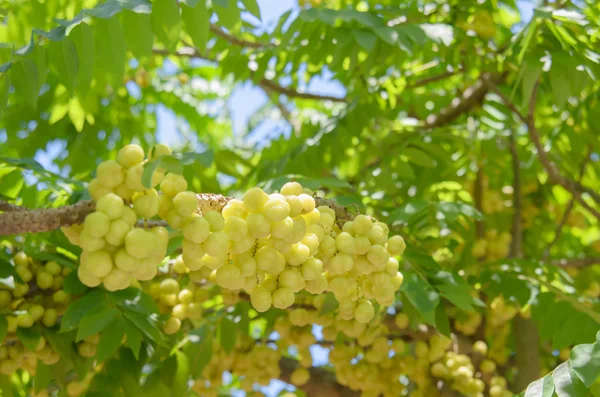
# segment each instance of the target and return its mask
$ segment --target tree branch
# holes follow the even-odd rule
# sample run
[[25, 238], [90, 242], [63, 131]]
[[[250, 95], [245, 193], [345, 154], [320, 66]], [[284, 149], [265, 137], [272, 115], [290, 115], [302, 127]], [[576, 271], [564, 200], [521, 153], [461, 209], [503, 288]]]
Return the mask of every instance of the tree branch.
[[[526, 319], [518, 315], [513, 320], [515, 344], [517, 374], [515, 381], [515, 389], [522, 390], [531, 382], [538, 378], [541, 369], [540, 352], [539, 348], [540, 344], [540, 336], [536, 325], [532, 319]], [[514, 258], [518, 258], [522, 257], [522, 236], [521, 211], [522, 207], [521, 203], [520, 164], [516, 143], [516, 132], [513, 130], [510, 137], [510, 147], [512, 160], [513, 182], [513, 202], [514, 212], [512, 230], [512, 237], [509, 257]], [[533, 113], [535, 104], [530, 104], [528, 118], [528, 122], [533, 121]], [[535, 94], [532, 98], [533, 103], [535, 100]]]
[[[575, 199], [574, 195], [569, 202], [560, 222], [557, 226], [555, 230], [555, 235], [552, 241], [548, 245], [544, 251], [542, 257], [542, 261], [546, 261], [550, 254], [551, 250], [554, 245], [559, 239], [563, 228], [567, 221], [571, 211], [574, 207]], [[581, 164], [579, 171], [579, 180], [581, 181], [584, 175], [586, 166], [591, 157], [592, 151], [592, 147], [590, 146], [587, 154]]]
[[13, 204], [8, 202], [4, 200], [0, 200], [0, 211], [8, 212], [15, 211], [26, 211], [29, 210], [25, 207]]
[[430, 84], [431, 83], [443, 80], [449, 77], [455, 76], [463, 71], [462, 68], [454, 71], [449, 71], [433, 76], [425, 78], [418, 80], [411, 84], [407, 84], [406, 88], [415, 88]]
[[576, 267], [580, 268], [598, 264], [600, 264], [600, 257], [585, 257], [587, 258], [571, 259], [563, 259], [555, 260], [551, 262], [554, 265], [559, 266], [564, 268], [569, 267]]
[[259, 49], [267, 47], [274, 47], [274, 45], [264, 43], [247, 41], [236, 37], [226, 32], [214, 24], [210, 24], [210, 30], [214, 35], [219, 37], [225, 40], [234, 45], [247, 48]]
[[585, 192], [590, 195], [596, 203], [600, 204], [600, 195], [589, 188], [584, 186], [580, 183], [572, 180], [561, 175], [560, 172], [554, 163], [550, 161], [543, 147], [539, 133], [535, 126], [534, 113], [538, 84], [535, 84], [527, 116], [524, 116], [508, 98], [496, 87], [492, 85], [494, 90], [500, 97], [506, 106], [523, 121], [527, 128], [530, 138], [536, 149], [538, 159], [548, 174], [551, 182], [560, 185], [572, 194], [575, 199], [587, 210], [600, 220], [600, 212], [588, 204], [580, 194]]
[[481, 104], [486, 95], [490, 89], [490, 85], [501, 82], [506, 77], [507, 73], [497, 74], [487, 73], [483, 73], [476, 83], [464, 90], [462, 94], [455, 98], [448, 107], [441, 109], [439, 113], [430, 115], [425, 119], [425, 128], [436, 128], [450, 123], [456, 119], [461, 115], [469, 111], [476, 106]]
[[[6, 212], [0, 214], [0, 236], [27, 233], [34, 233], [51, 231], [60, 227], [83, 223], [86, 216], [95, 210], [95, 203], [91, 200], [85, 200], [75, 204], [56, 208]], [[198, 198], [198, 212], [205, 213], [212, 210], [220, 212], [223, 208], [232, 198], [218, 194], [206, 193], [199, 193]], [[325, 205], [333, 209], [338, 220], [346, 221], [354, 219], [354, 213], [347, 208], [329, 199], [314, 197], [317, 206]], [[147, 221], [139, 224], [141, 226], [151, 226], [164, 225], [164, 221]]]
[[[292, 88], [284, 87], [269, 79], [263, 78], [258, 83], [263, 89], [267, 89], [287, 96], [291, 98], [309, 99], [318, 100], [328, 100], [334, 102], [347, 103], [348, 99], [347, 98], [324, 95], [313, 94], [300, 92]], [[157, 55], [168, 56], [173, 56], [202, 59], [213, 62], [218, 62], [218, 60], [201, 53], [196, 49], [191, 47], [185, 47], [174, 52], [171, 52], [165, 49], [159, 48], [154, 48], [153, 53]]]
[[283, 94], [289, 97], [305, 99], [328, 100], [334, 102], [347, 103], [348, 99], [343, 97], [339, 97], [324, 95], [313, 94], [307, 93], [299, 92], [293, 89], [281, 86], [270, 80], [263, 78], [258, 83], [263, 89], [267, 89], [273, 91]]
[[[309, 396], [314, 397], [359, 397], [360, 393], [352, 390], [336, 382], [335, 374], [323, 368], [313, 367], [308, 369], [311, 376], [309, 381], [304, 385], [298, 388], [302, 390]], [[279, 362], [281, 372], [280, 379], [287, 383], [291, 383], [291, 374], [299, 365], [296, 360], [290, 358], [282, 357]]]

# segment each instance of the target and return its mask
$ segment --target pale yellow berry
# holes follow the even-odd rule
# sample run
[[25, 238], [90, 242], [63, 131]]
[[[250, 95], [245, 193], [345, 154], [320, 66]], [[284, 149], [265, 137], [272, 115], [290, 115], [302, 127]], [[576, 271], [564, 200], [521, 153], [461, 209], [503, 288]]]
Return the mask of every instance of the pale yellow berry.
[[123, 166], [127, 168], [135, 165], [142, 162], [144, 159], [144, 152], [142, 148], [138, 145], [133, 144], [129, 144], [120, 149], [117, 155], [117, 162]]

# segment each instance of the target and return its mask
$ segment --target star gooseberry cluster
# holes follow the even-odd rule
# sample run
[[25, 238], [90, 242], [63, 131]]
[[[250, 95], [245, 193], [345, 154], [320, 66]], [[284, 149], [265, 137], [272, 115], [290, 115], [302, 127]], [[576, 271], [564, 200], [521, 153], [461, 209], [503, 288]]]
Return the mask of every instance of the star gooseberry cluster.
[[[97, 167], [96, 178], [89, 183], [89, 193], [96, 202], [96, 210], [85, 218], [83, 225], [64, 227], [63, 231], [72, 243], [80, 246], [83, 250], [80, 259], [81, 265], [78, 269], [78, 276], [85, 285], [93, 287], [103, 284], [106, 289], [112, 291], [124, 289], [130, 286], [134, 280], [150, 280], [156, 275], [157, 267], [165, 257], [169, 236], [165, 227], [155, 227], [148, 230], [136, 227], [139, 218], [150, 219], [158, 213], [159, 205], [159, 196], [156, 189], [145, 187], [142, 182], [144, 159], [144, 151], [139, 145], [127, 145], [118, 152], [117, 159], [105, 161]], [[152, 150], [148, 161], [160, 155], [171, 154], [170, 149], [163, 145], [157, 145]], [[158, 168], [152, 176], [152, 187], [165, 182], [164, 171]]]
[[233, 290], [242, 289], [249, 293], [253, 307], [261, 313], [272, 307], [286, 309], [294, 303], [296, 294], [304, 290], [316, 295], [331, 290], [343, 307], [344, 318], [366, 323], [374, 317], [373, 299], [382, 305], [391, 305], [395, 292], [402, 284], [402, 275], [398, 270], [398, 261], [392, 255], [400, 255], [406, 246], [400, 235], [388, 239], [388, 229], [386, 225], [361, 214], [352, 221], [346, 221], [342, 228], [337, 224], [334, 210], [326, 206], [315, 207], [315, 199], [298, 182], [288, 182], [281, 188], [280, 193], [268, 194], [259, 188], [251, 188], [241, 200], [231, 199], [222, 210], [223, 223], [216, 224], [194, 214], [184, 227], [183, 261], [192, 272], [210, 268], [209, 279], [226, 289]]
[[[230, 199], [220, 212], [199, 210], [199, 195], [187, 189], [187, 183], [183, 176], [157, 168], [152, 177], [151, 188], [146, 188], [142, 182], [145, 161], [143, 149], [136, 145], [127, 145], [118, 152], [117, 159], [105, 161], [98, 166], [96, 178], [90, 183], [89, 190], [96, 203], [96, 211], [87, 216], [83, 225], [63, 229], [71, 241], [83, 248], [78, 274], [81, 281], [91, 287], [103, 284], [108, 291], [127, 288], [134, 280], [151, 280], [156, 274], [157, 265], [164, 259], [169, 234], [163, 226], [149, 229], [135, 226], [157, 216], [183, 234], [182, 254], [185, 267], [192, 280], [208, 279], [227, 290], [243, 290], [249, 293], [253, 307], [261, 313], [272, 307], [283, 309], [293, 305], [297, 293], [304, 290], [317, 295], [331, 290], [340, 303], [344, 319], [367, 323], [375, 316], [373, 301], [385, 306], [391, 305], [403, 279], [396, 256], [403, 254], [405, 243], [401, 236], [388, 237], [389, 229], [384, 223], [375, 221], [369, 216], [359, 215], [352, 219], [336, 219], [336, 212], [327, 205], [317, 206], [313, 193], [294, 181], [286, 183], [278, 193], [268, 194], [258, 187], [250, 188], [241, 199]], [[152, 150], [148, 162], [157, 156], [172, 153], [165, 145], [157, 145]]]

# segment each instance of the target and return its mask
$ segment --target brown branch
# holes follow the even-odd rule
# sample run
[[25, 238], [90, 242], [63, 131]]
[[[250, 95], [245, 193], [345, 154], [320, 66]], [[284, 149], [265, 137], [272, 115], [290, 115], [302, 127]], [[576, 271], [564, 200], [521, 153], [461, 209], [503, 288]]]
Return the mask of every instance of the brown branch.
[[[304, 385], [298, 388], [302, 390], [309, 396], [314, 397], [356, 397], [360, 396], [360, 392], [352, 390], [338, 383], [335, 378], [335, 374], [323, 368], [317, 367], [313, 367], [308, 369], [311, 375], [309, 381]], [[284, 357], [280, 359], [279, 363], [281, 372], [280, 379], [287, 383], [291, 383], [291, 375], [294, 370], [299, 367], [299, 363], [293, 359]]]
[[418, 80], [411, 84], [407, 84], [406, 88], [415, 88], [430, 84], [431, 83], [443, 80], [450, 77], [454, 76], [462, 72], [462, 69], [459, 69], [455, 71], [449, 71], [433, 76], [425, 78]]
[[436, 128], [450, 123], [466, 112], [481, 104], [489, 91], [491, 84], [496, 84], [504, 80], [508, 73], [499, 74], [483, 73], [480, 77], [474, 84], [463, 91], [462, 94], [455, 98], [450, 105], [445, 108], [441, 109], [439, 113], [430, 115], [425, 119], [425, 128]]
[[571, 259], [563, 259], [555, 260], [551, 262], [554, 265], [559, 266], [564, 268], [571, 267], [576, 267], [580, 268], [598, 264], [600, 264], [600, 257], [585, 257], [587, 258]]
[[[27, 233], [34, 233], [51, 231], [60, 227], [83, 223], [86, 216], [95, 210], [95, 204], [91, 199], [71, 205], [55, 208], [0, 213], [0, 236]], [[198, 198], [198, 212], [203, 213], [213, 210], [219, 212], [232, 198], [218, 194], [206, 193], [199, 193]], [[343, 221], [352, 220], [355, 215], [347, 208], [328, 199], [315, 197], [316, 206], [324, 205], [333, 209], [338, 219]], [[162, 221], [156, 221], [141, 222], [138, 226], [161, 226], [166, 224]]]
[[293, 98], [309, 99], [322, 100], [328, 100], [334, 102], [346, 103], [350, 100], [346, 99], [348, 98], [306, 93], [299, 92], [293, 89], [281, 86], [277, 84], [270, 80], [264, 78], [259, 81], [258, 85], [266, 89], [280, 93]]
[[[546, 261], [550, 254], [552, 248], [556, 243], [559, 239], [563, 228], [567, 221], [571, 211], [574, 207], [575, 199], [574, 195], [569, 202], [561, 219], [555, 230], [555, 234], [553, 239], [548, 245], [544, 251], [542, 257], [542, 261]], [[580, 166], [579, 173], [579, 180], [581, 181], [584, 175], [586, 166], [591, 157], [592, 152], [592, 148], [589, 146], [588, 152]]]
[[[522, 390], [530, 383], [539, 377], [541, 367], [540, 352], [540, 336], [536, 325], [532, 319], [526, 319], [518, 315], [513, 319], [515, 349], [516, 355], [515, 359], [516, 363], [517, 372], [514, 385], [516, 390]], [[513, 221], [512, 236], [509, 257], [514, 258], [522, 257], [521, 197], [520, 174], [520, 166], [515, 137], [516, 132], [511, 130], [510, 146], [512, 158], [512, 165], [514, 177], [513, 182], [513, 194], [514, 200], [513, 205], [515, 209]], [[534, 93], [529, 108], [529, 113], [527, 119], [527, 123], [533, 123], [533, 114], [535, 106], [535, 95]]]
[[76, 204], [57, 208], [47, 209], [38, 209], [26, 211], [17, 211], [7, 212], [0, 214], [0, 235], [10, 235], [24, 233], [32, 233], [49, 231], [64, 226], [83, 223], [86, 215], [94, 210], [95, 204], [91, 201], [82, 201]]
[[527, 116], [523, 115], [510, 100], [496, 87], [492, 85], [494, 90], [500, 97], [506, 106], [515, 114], [519, 117], [527, 127], [530, 138], [536, 149], [538, 159], [548, 174], [551, 182], [560, 185], [572, 194], [575, 199], [587, 210], [600, 220], [600, 212], [588, 204], [581, 195], [581, 193], [586, 193], [590, 195], [596, 203], [600, 203], [600, 195], [589, 188], [584, 186], [580, 183], [563, 176], [553, 162], [549, 158], [543, 147], [539, 133], [535, 126], [534, 111], [538, 85], [536, 83], [532, 96]]
[[0, 200], [0, 211], [8, 212], [15, 211], [26, 211], [29, 210], [25, 207], [13, 204], [10, 203], [4, 200]]
[[259, 49], [267, 47], [274, 47], [274, 45], [265, 43], [247, 41], [247, 40], [240, 39], [226, 32], [217, 26], [213, 24], [210, 25], [210, 30], [214, 35], [219, 37], [227, 41], [232, 44], [239, 46], [248, 48]]
[[[264, 78], [257, 83], [264, 89], [267, 89], [287, 96], [291, 98], [322, 100], [328, 100], [334, 102], [347, 103], [348, 99], [347, 98], [324, 95], [313, 94], [300, 92], [292, 88], [281, 86], [271, 80]], [[217, 59], [204, 55], [194, 48], [190, 47], [185, 47], [172, 53], [166, 49], [158, 48], [153, 49], [153, 53], [157, 55], [168, 56], [173, 56], [202, 59], [214, 62], [218, 62]]]

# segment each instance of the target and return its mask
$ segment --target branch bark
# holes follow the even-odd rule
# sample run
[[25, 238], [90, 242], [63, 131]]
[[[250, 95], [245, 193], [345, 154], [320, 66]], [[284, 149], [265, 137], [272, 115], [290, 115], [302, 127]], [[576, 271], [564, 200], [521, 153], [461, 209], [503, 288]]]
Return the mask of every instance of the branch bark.
[[0, 211], [8, 212], [13, 211], [24, 211], [29, 210], [25, 207], [21, 206], [10, 203], [4, 200], [0, 200]]
[[[51, 231], [60, 227], [83, 223], [86, 216], [95, 210], [95, 204], [91, 199], [71, 205], [55, 208], [5, 212], [0, 214], [0, 236], [27, 233], [34, 233]], [[232, 198], [218, 194], [206, 193], [199, 193], [198, 198], [198, 212], [205, 213], [212, 210], [220, 212], [223, 208]], [[324, 205], [333, 209], [338, 220], [346, 221], [354, 219], [354, 213], [347, 208], [329, 199], [315, 197], [316, 206]], [[163, 225], [162, 221], [148, 221], [144, 223], [139, 226], [150, 226]]]

